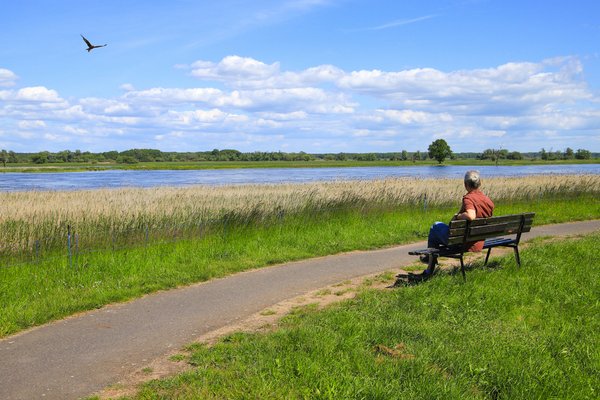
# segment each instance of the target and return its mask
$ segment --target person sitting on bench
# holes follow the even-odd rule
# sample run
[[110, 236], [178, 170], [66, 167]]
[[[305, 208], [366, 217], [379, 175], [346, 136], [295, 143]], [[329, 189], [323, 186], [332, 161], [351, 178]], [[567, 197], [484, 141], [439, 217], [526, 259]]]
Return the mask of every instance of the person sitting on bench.
[[[464, 185], [467, 192], [462, 199], [462, 205], [460, 211], [453, 216], [452, 220], [472, 220], [476, 218], [485, 218], [493, 216], [494, 204], [491, 199], [479, 190], [481, 183], [480, 172], [475, 170], [466, 171], [464, 178]], [[435, 222], [430, 229], [428, 239], [428, 248], [437, 248], [448, 245], [449, 231], [449, 226], [442, 222]], [[469, 252], [478, 252], [483, 249], [484, 241], [473, 242], [467, 244]], [[430, 264], [432, 267], [425, 270], [422, 275], [426, 276], [433, 274], [437, 260], [434, 259], [434, 262]], [[421, 255], [421, 262], [429, 263], [428, 255]]]

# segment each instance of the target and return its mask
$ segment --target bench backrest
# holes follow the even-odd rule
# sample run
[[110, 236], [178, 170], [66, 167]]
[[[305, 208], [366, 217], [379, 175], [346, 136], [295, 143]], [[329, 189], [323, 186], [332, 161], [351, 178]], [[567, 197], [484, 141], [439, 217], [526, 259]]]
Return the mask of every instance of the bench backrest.
[[535, 213], [525, 213], [477, 219], [470, 221], [463, 220], [451, 221], [450, 224], [449, 245], [463, 244], [511, 234], [517, 234], [519, 238], [521, 233], [530, 231]]

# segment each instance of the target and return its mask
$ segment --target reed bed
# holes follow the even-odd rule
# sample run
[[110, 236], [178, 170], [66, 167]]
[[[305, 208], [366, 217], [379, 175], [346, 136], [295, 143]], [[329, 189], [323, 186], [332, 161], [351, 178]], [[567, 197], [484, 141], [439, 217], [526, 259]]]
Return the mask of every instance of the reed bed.
[[[459, 205], [465, 189], [459, 179], [421, 179], [402, 178], [381, 180], [325, 182], [301, 184], [171, 187], [88, 190], [83, 191], [7, 192], [0, 194], [0, 255], [14, 254], [38, 248], [49, 250], [64, 245], [67, 229], [78, 234], [83, 246], [100, 247], [117, 241], [135, 244], [145, 241], [182, 235], [186, 232], [205, 232], [252, 224], [268, 224], [291, 215], [318, 216], [325, 212], [352, 210], [369, 211], [373, 210], [448, 205]], [[482, 189], [497, 203], [559, 196], [600, 195], [600, 175], [544, 175], [513, 178], [490, 178], [485, 180]]]

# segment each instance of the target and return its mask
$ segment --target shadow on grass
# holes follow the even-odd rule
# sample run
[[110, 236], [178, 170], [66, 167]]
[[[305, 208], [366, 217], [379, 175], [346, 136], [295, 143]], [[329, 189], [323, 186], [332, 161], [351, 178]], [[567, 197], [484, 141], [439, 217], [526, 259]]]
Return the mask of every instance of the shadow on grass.
[[[422, 272], [419, 272], [397, 275], [397, 281], [387, 288], [393, 288], [418, 285], [424, 283], [437, 276], [454, 276], [458, 275], [462, 277], [462, 274], [460, 269], [460, 265], [455, 265], [450, 268], [443, 268], [437, 267], [433, 275], [423, 275]], [[504, 268], [504, 265], [498, 260], [493, 260], [484, 265], [483, 260], [478, 260], [473, 262], [465, 263], [465, 273], [477, 270], [498, 270]]]

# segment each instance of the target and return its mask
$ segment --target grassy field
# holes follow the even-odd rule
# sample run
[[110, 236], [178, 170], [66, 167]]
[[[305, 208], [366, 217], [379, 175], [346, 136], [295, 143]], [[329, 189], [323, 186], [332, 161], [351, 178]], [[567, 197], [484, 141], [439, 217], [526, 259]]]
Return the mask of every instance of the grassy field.
[[[425, 239], [430, 222], [447, 220], [456, 210], [464, 189], [454, 181], [439, 181], [435, 192], [430, 185], [403, 180], [392, 181], [281, 186], [80, 192], [24, 193], [3, 193], [1, 231], [3, 244], [31, 243], [37, 229], [51, 234], [70, 221], [83, 233], [69, 263], [65, 249], [50, 249], [33, 261], [0, 268], [0, 337], [55, 319], [117, 301], [122, 301], [154, 291], [211, 279], [240, 271], [288, 261], [358, 249], [369, 249]], [[599, 177], [537, 177], [514, 181], [503, 179], [486, 181], [486, 190], [497, 201], [496, 215], [530, 211], [537, 212], [535, 225], [600, 218]], [[159, 229], [159, 223], [170, 220], [183, 223], [195, 217], [207, 223], [190, 232], [198, 235], [171, 236], [173, 231]], [[143, 226], [154, 223], [159, 234], [146, 242]], [[121, 234], [115, 247], [111, 237], [106, 235], [112, 228]]]
[[[403, 166], [439, 165], [436, 160], [420, 160], [415, 162], [411, 160], [401, 161], [389, 161], [385, 160], [375, 161], [361, 161], [315, 160], [313, 161], [210, 161], [188, 162], [141, 162], [134, 164], [100, 163], [60, 163], [38, 164], [27, 163], [11, 164], [0, 168], [0, 172], [67, 172], [94, 171], [111, 169], [132, 170], [192, 170], [215, 169], [264, 168], [296, 168], [349, 167]], [[588, 164], [599, 163], [600, 159], [578, 160], [557, 160], [526, 159], [522, 160], [501, 160], [498, 165], [545, 165], [568, 164]], [[446, 160], [443, 165], [497, 165], [494, 161], [488, 160], [466, 159], [457, 159], [455, 160]]]
[[596, 245], [600, 239], [600, 233], [583, 238], [536, 244], [523, 251], [523, 267], [517, 268], [512, 255], [486, 269], [480, 266], [469, 272], [468, 283], [443, 274], [421, 285], [385, 291], [366, 289], [354, 299], [317, 312], [313, 306], [293, 312], [271, 333], [232, 333], [211, 348], [201, 344], [192, 345], [188, 362], [194, 366], [192, 371], [168, 379], [149, 382], [134, 399], [356, 399], [597, 399], [600, 395], [600, 269], [596, 268], [600, 261]]

